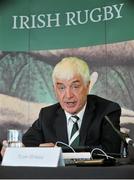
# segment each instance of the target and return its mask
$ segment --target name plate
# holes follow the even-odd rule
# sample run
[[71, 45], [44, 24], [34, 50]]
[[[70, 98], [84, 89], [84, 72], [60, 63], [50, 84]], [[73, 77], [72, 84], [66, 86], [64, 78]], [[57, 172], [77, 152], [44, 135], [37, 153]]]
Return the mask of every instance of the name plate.
[[19, 148], [15, 147], [7, 147], [2, 162], [2, 166], [22, 166], [39, 167], [51, 167], [64, 166], [64, 161], [62, 157], [62, 151], [60, 147], [23, 147]]

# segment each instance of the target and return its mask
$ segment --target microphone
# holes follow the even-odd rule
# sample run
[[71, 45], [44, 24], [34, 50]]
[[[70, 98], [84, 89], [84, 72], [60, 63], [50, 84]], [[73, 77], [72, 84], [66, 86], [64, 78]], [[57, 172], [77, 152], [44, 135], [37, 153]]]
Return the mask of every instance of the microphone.
[[63, 145], [70, 149], [75, 153], [75, 150], [69, 145], [61, 141], [57, 141], [55, 144], [55, 146], [59, 146], [57, 145], [59, 144]]
[[120, 132], [113, 124], [108, 116], [105, 116], [105, 118], [109, 124], [110, 124], [112, 128], [119, 136], [123, 142], [127, 144], [132, 146], [133, 147], [134, 147], [134, 143], [132, 139], [130, 138], [129, 137], [127, 134], [123, 133]]

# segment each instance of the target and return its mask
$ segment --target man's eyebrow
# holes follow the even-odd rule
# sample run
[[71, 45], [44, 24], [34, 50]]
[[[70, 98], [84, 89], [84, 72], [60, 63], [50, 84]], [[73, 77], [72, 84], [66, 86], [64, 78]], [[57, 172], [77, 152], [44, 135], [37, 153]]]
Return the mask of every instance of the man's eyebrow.
[[[80, 81], [79, 80], [75, 80], [71, 83], [73, 84], [76, 83], [80, 83]], [[56, 82], [56, 85], [64, 85], [64, 83], [60, 82]]]
[[76, 80], [71, 83], [80, 83], [80, 81], [78, 80]]
[[62, 85], [64, 83], [56, 82], [56, 85]]

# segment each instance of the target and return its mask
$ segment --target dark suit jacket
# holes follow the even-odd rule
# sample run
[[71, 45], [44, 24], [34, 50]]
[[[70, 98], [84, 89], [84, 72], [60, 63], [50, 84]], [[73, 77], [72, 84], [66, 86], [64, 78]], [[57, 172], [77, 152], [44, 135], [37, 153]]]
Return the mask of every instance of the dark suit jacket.
[[[114, 131], [106, 120], [104, 116], [107, 115], [117, 129], [120, 129], [120, 117], [121, 111], [120, 106], [116, 103], [113, 102], [94, 95], [88, 95], [86, 109], [84, 114], [80, 131], [80, 146], [88, 146], [93, 148], [95, 147], [99, 147], [106, 151], [106, 152], [115, 153], [119, 153], [120, 151], [120, 139], [116, 133]], [[68, 143], [67, 129], [66, 117], [64, 111], [61, 107], [59, 103], [56, 104], [48, 107], [42, 108], [40, 112], [39, 117], [33, 124], [31, 128], [24, 134], [23, 138], [23, 142], [25, 146], [39, 146], [40, 143], [47, 143], [51, 142], [55, 143], [57, 141], [61, 141], [65, 143]]]

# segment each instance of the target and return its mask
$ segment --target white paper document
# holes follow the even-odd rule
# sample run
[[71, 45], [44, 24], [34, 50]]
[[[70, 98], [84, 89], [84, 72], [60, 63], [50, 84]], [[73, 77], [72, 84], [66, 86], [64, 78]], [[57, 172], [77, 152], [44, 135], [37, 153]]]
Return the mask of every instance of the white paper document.
[[40, 167], [51, 167], [64, 166], [64, 161], [62, 157], [62, 151], [60, 147], [40, 147], [27, 147], [17, 148], [9, 147], [8, 149], [7, 147], [2, 161], [2, 166], [23, 166]]
[[71, 153], [63, 153], [63, 159], [69, 159], [82, 160], [88, 160], [92, 157], [91, 156], [90, 152], [81, 152], [75, 153], [77, 152], [73, 153], [75, 152]]
[[81, 161], [82, 159], [82, 161], [86, 160], [90, 160], [91, 158], [91, 153], [89, 152], [80, 152], [76, 153], [78, 152], [75, 152], [71, 153], [63, 153], [63, 158], [66, 165], [76, 164], [74, 163], [77, 161]]

